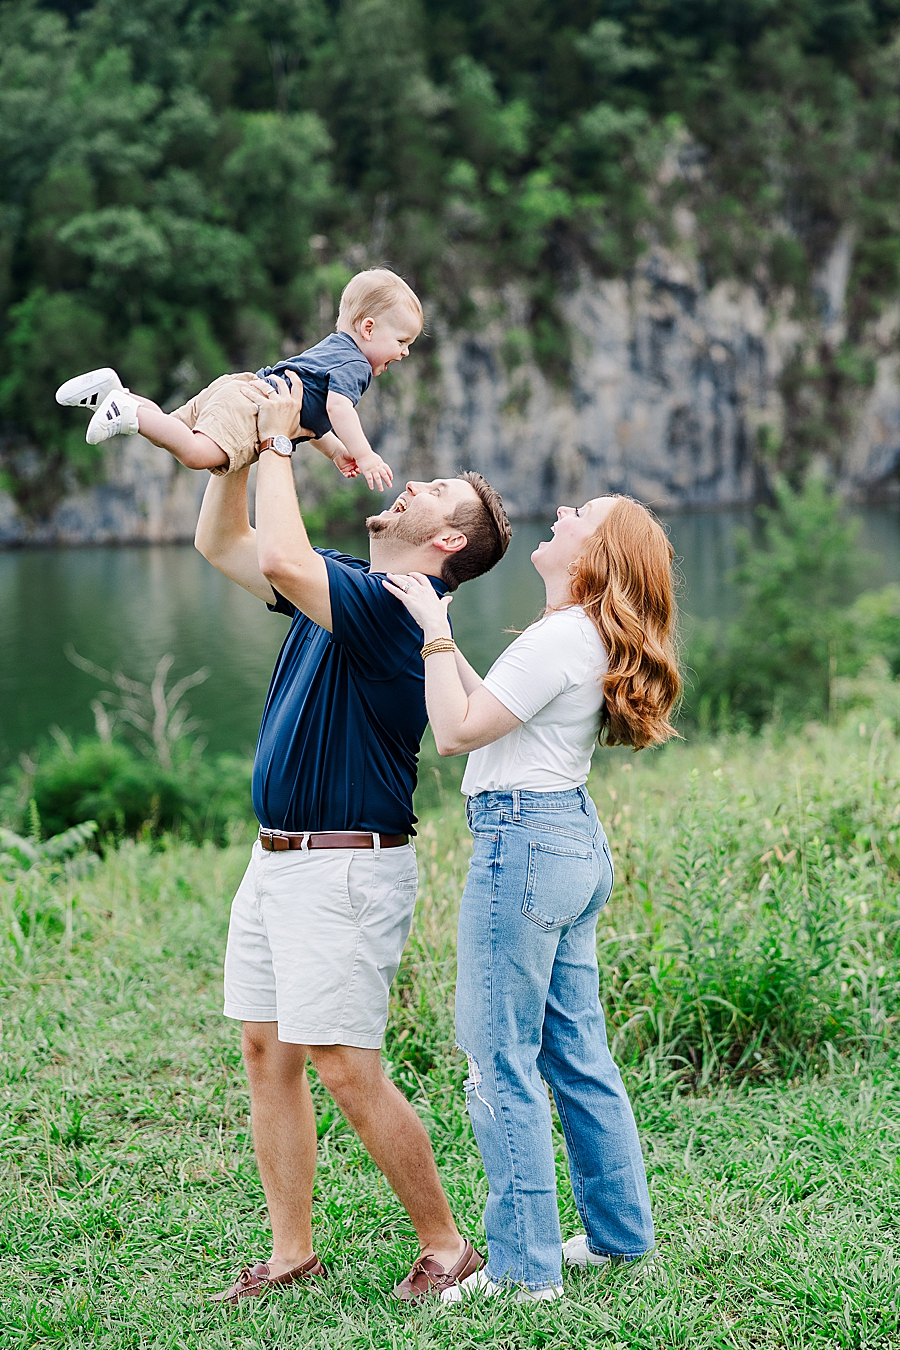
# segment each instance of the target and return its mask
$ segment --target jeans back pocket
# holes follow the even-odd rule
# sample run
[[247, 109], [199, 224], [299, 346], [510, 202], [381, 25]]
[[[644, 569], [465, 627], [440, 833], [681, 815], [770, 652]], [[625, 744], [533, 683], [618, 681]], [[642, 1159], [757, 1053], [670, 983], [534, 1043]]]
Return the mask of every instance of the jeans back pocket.
[[591, 900], [598, 880], [598, 867], [595, 852], [590, 846], [578, 847], [575, 841], [540, 842], [532, 840], [529, 844], [528, 874], [522, 913], [540, 927], [549, 930], [571, 923], [582, 913]]

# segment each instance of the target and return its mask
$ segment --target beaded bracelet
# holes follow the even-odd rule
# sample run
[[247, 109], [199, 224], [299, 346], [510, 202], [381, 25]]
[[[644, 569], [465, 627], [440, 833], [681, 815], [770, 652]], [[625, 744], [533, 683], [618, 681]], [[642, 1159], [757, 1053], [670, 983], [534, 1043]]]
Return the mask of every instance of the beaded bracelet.
[[424, 659], [432, 654], [440, 652], [452, 652], [456, 650], [456, 644], [452, 638], [441, 637], [434, 639], [423, 646], [421, 650], [421, 655]]

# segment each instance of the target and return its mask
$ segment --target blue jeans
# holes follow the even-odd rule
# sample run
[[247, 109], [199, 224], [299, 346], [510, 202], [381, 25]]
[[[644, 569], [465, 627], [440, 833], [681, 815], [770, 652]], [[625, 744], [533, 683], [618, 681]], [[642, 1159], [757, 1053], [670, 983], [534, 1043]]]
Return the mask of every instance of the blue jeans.
[[654, 1236], [646, 1177], [634, 1116], [618, 1069], [610, 1056], [600, 998], [595, 934], [598, 916], [613, 890], [613, 868], [607, 841], [591, 798], [581, 788], [562, 792], [488, 792], [469, 799], [467, 810], [475, 845], [459, 914], [456, 1026], [458, 1043], [469, 1059], [466, 1101], [490, 1186], [485, 1214], [489, 1278], [537, 1289], [561, 1283], [561, 1244], [549, 1097], [542, 1079], [551, 1086], [565, 1137], [574, 1195], [592, 1253], [630, 1259], [650, 1251]]

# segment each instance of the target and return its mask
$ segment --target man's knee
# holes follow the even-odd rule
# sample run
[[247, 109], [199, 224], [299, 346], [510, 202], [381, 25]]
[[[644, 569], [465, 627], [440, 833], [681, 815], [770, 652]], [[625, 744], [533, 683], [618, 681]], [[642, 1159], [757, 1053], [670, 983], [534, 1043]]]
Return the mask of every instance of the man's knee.
[[251, 1079], [277, 1075], [293, 1074], [303, 1070], [306, 1060], [306, 1047], [279, 1042], [276, 1023], [252, 1023], [244, 1022], [242, 1028], [242, 1054], [246, 1070]]
[[335, 1046], [321, 1047], [310, 1047], [309, 1053], [320, 1079], [333, 1098], [346, 1114], [351, 1115], [360, 1109], [385, 1080], [378, 1051], [359, 1050], [352, 1047]]

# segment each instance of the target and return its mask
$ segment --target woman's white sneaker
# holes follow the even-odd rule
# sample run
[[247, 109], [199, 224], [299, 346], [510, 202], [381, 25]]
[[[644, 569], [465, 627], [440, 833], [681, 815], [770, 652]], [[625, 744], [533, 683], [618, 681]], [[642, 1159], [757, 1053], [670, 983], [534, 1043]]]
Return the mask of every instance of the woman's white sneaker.
[[440, 1296], [443, 1302], [458, 1303], [469, 1297], [480, 1295], [490, 1297], [502, 1294], [515, 1294], [515, 1301], [520, 1303], [553, 1300], [563, 1297], [563, 1286], [549, 1286], [534, 1291], [525, 1287], [499, 1283], [491, 1280], [482, 1268], [461, 1282], [444, 1290]]
[[585, 1268], [589, 1266], [601, 1266], [608, 1265], [610, 1260], [609, 1256], [592, 1253], [588, 1247], [586, 1234], [580, 1234], [571, 1238], [564, 1243], [562, 1249], [564, 1263], [571, 1267]]
[[139, 427], [137, 413], [140, 404], [128, 391], [120, 389], [109, 394], [92, 418], [87, 428], [86, 441], [90, 444], [98, 444], [117, 435], [129, 435], [138, 433]]
[[103, 403], [110, 393], [124, 388], [116, 371], [110, 368], [102, 368], [73, 377], [60, 386], [56, 392], [56, 400], [58, 404], [66, 406], [82, 406], [93, 410]]

